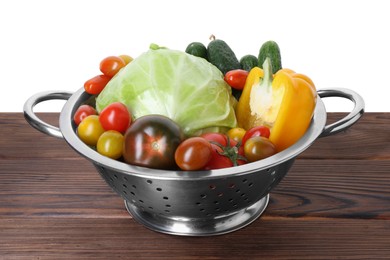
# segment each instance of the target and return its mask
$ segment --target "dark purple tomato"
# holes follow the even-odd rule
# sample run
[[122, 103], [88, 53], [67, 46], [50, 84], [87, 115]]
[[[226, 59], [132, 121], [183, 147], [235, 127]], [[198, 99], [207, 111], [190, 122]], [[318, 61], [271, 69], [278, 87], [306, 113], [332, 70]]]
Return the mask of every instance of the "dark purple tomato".
[[128, 129], [125, 134], [123, 153], [124, 161], [130, 164], [158, 169], [172, 169], [176, 167], [175, 160], [175, 153], [176, 149], [183, 139], [182, 132], [180, 128], [174, 121], [167, 117], [159, 115], [148, 115], [136, 119]]
[[245, 142], [244, 149], [245, 157], [247, 158], [248, 162], [252, 162], [267, 158], [268, 157], [273, 155], [277, 152], [276, 151], [274, 144], [267, 138], [262, 136], [255, 136], [250, 138]]

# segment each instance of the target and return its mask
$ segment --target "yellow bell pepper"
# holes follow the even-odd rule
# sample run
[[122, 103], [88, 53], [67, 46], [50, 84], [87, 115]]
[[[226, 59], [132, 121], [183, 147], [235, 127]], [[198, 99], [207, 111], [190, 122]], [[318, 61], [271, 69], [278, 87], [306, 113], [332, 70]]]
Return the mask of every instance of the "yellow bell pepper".
[[310, 124], [316, 104], [317, 94], [315, 86], [311, 79], [304, 75], [296, 73], [288, 69], [281, 69], [272, 76], [272, 66], [268, 57], [263, 64], [264, 70], [256, 67], [251, 70], [247, 78], [242, 94], [236, 107], [236, 115], [239, 126], [247, 130], [255, 126], [263, 125], [269, 127], [271, 133], [269, 138], [275, 146], [277, 151], [281, 151], [292, 145], [303, 136]]

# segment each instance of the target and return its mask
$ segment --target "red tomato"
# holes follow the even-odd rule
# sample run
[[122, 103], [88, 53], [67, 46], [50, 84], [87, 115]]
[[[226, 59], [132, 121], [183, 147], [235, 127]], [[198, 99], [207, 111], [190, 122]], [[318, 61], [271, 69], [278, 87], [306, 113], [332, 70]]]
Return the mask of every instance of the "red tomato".
[[79, 125], [81, 121], [85, 118], [90, 115], [96, 115], [97, 113], [95, 109], [92, 106], [88, 105], [81, 105], [76, 111], [74, 115], [74, 121], [76, 125]]
[[124, 133], [130, 125], [131, 123], [131, 115], [126, 106], [122, 103], [118, 102], [114, 102], [109, 105], [102, 110], [99, 116], [99, 120], [102, 126], [106, 131], [110, 130], [114, 130], [120, 132], [120, 133]]
[[206, 170], [219, 169], [224, 168], [231, 167], [235, 165], [240, 165], [246, 163], [243, 159], [244, 152], [242, 146], [237, 147], [237, 142], [229, 138], [229, 146], [228, 143], [227, 138], [225, 135], [218, 133], [208, 133], [200, 136], [211, 142], [211, 144], [213, 153], [211, 158], [204, 168]]
[[232, 70], [227, 72], [225, 75], [224, 80], [233, 88], [238, 90], [242, 90], [244, 88], [247, 77], [249, 73], [248, 71], [240, 69], [235, 69], [237, 70]]
[[100, 69], [103, 74], [109, 77], [113, 77], [116, 73], [126, 65], [125, 61], [121, 58], [117, 56], [111, 56], [104, 58], [100, 63]]
[[177, 148], [175, 152], [175, 160], [180, 169], [190, 171], [195, 170], [199, 170], [205, 167], [205, 166], [211, 158], [213, 151], [210, 143], [206, 139], [199, 137], [192, 137], [183, 141]]
[[84, 87], [86, 92], [92, 95], [98, 95], [104, 88], [110, 80], [112, 78], [105, 76], [107, 75], [98, 75], [88, 80], [84, 83]]
[[227, 139], [225, 135], [219, 133], [215, 133], [209, 132], [211, 133], [205, 133], [200, 136], [206, 139], [206, 140], [216, 142], [222, 145], [222, 146], [226, 146], [227, 144]]
[[249, 138], [257, 136], [261, 136], [267, 138], [269, 138], [270, 134], [270, 130], [268, 127], [264, 126], [257, 126], [252, 128], [247, 131], [246, 132], [242, 139], [242, 145], [244, 146], [246, 142]]
[[130, 164], [159, 169], [173, 169], [177, 167], [175, 161], [175, 152], [178, 146], [182, 141], [182, 133], [180, 127], [172, 120], [167, 117], [159, 115], [146, 115], [135, 120], [125, 133], [125, 141], [123, 151], [123, 157], [125, 161]]
[[207, 164], [205, 165], [204, 170], [209, 170], [226, 168], [231, 167], [234, 165], [230, 158], [220, 154], [221, 152], [222, 154], [222, 149], [218, 146], [214, 144], [211, 144], [212, 148], [212, 154], [211, 158]]

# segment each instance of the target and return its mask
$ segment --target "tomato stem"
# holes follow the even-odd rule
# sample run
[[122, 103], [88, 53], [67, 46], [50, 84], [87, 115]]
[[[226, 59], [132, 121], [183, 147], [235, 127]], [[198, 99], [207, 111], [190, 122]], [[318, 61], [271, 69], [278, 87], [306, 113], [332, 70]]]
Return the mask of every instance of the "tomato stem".
[[227, 135], [227, 145], [225, 146], [217, 142], [211, 141], [209, 142], [216, 145], [222, 149], [222, 151], [217, 151], [220, 155], [224, 156], [230, 159], [233, 164], [233, 166], [238, 166], [238, 160], [241, 160], [247, 162], [247, 159], [243, 156], [239, 154], [239, 149], [241, 145], [241, 141], [239, 141], [236, 145], [232, 146], [231, 147], [229, 135], [228, 137]]

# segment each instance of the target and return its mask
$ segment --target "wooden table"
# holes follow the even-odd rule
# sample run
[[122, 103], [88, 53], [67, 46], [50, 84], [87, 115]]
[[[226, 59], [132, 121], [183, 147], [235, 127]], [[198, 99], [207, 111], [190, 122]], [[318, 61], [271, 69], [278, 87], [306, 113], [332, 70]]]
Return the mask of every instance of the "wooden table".
[[[252, 224], [238, 231], [224, 235], [211, 237], [184, 237], [161, 234], [147, 229], [133, 220], [126, 210], [122, 199], [112, 191], [95, 170], [92, 164], [72, 150], [65, 141], [47, 136], [29, 126], [21, 113], [0, 113], [0, 259], [140, 259], [144, 258], [159, 259], [342, 259], [390, 259], [390, 113], [366, 113], [359, 122], [346, 131], [329, 137], [319, 139], [306, 151], [298, 157], [289, 173], [271, 193], [269, 205], [264, 214]], [[58, 119], [58, 114], [40, 114], [44, 120], [54, 124]], [[330, 113], [329, 121], [342, 117], [342, 113]]]

